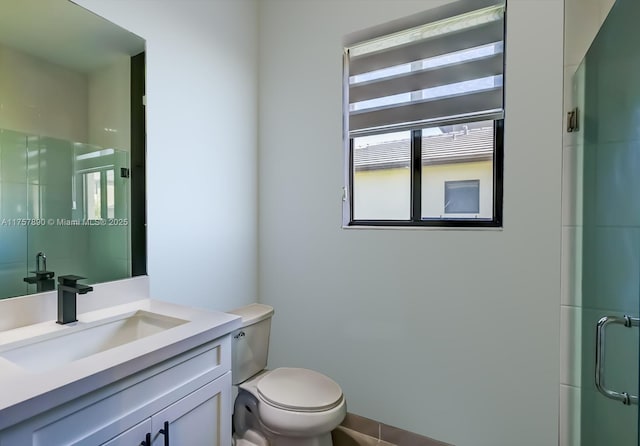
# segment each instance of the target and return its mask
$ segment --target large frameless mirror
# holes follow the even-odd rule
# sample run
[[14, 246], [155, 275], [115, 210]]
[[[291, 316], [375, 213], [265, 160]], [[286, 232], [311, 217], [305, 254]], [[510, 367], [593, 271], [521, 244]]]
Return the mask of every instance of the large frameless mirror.
[[57, 276], [73, 274], [85, 277], [88, 283], [104, 282], [146, 273], [146, 251], [144, 243], [144, 60], [145, 40], [67, 0], [3, 0], [0, 4], [0, 299], [55, 289]]

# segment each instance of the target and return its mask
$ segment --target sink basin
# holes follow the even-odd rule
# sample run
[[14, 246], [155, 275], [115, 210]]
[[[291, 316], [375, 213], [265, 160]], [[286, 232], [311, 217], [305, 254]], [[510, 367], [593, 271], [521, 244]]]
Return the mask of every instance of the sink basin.
[[141, 339], [180, 325], [189, 321], [141, 310], [88, 324], [79, 323], [64, 330], [34, 338], [25, 342], [21, 342], [0, 351], [0, 356], [22, 368], [36, 372], [41, 372]]

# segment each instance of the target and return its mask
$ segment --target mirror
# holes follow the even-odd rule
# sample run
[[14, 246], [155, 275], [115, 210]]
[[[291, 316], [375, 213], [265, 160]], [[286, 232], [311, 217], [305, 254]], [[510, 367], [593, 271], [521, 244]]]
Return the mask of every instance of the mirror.
[[0, 4], [0, 299], [54, 289], [59, 276], [73, 274], [85, 277], [87, 283], [104, 282], [146, 273], [146, 255], [144, 225], [144, 40], [67, 0], [3, 0]]

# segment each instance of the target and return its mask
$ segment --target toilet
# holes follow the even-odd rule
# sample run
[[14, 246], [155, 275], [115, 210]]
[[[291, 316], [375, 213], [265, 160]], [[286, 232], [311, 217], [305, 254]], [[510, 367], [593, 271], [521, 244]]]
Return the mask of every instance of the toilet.
[[340, 386], [327, 376], [309, 369], [284, 367], [266, 371], [271, 321], [274, 311], [271, 306], [260, 304], [253, 304], [228, 312], [242, 317], [242, 326], [232, 333], [232, 380], [235, 397], [233, 418], [234, 446], [332, 446], [331, 431], [341, 423], [346, 414], [346, 402]]

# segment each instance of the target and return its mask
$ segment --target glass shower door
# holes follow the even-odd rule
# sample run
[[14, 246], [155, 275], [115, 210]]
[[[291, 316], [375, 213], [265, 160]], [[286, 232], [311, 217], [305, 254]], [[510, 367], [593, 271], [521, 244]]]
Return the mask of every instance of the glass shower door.
[[636, 0], [618, 0], [597, 35], [574, 79], [578, 91], [581, 122], [576, 148], [581, 155], [582, 203], [582, 257], [577, 259], [577, 270], [581, 272], [582, 292], [580, 422], [580, 444], [584, 446], [638, 446], [638, 373], [639, 349], [637, 320], [639, 311], [640, 279], [640, 49], [635, 38], [640, 20], [640, 2]]
[[22, 279], [28, 275], [28, 259], [26, 247], [28, 228], [22, 221], [28, 216], [27, 138], [26, 134], [0, 128], [0, 298], [27, 294], [27, 285]]
[[106, 148], [45, 136], [29, 134], [0, 128], [0, 299], [53, 290], [58, 276], [72, 274], [85, 277], [88, 283], [99, 283], [131, 277], [130, 194], [130, 164], [128, 151], [112, 148]]

